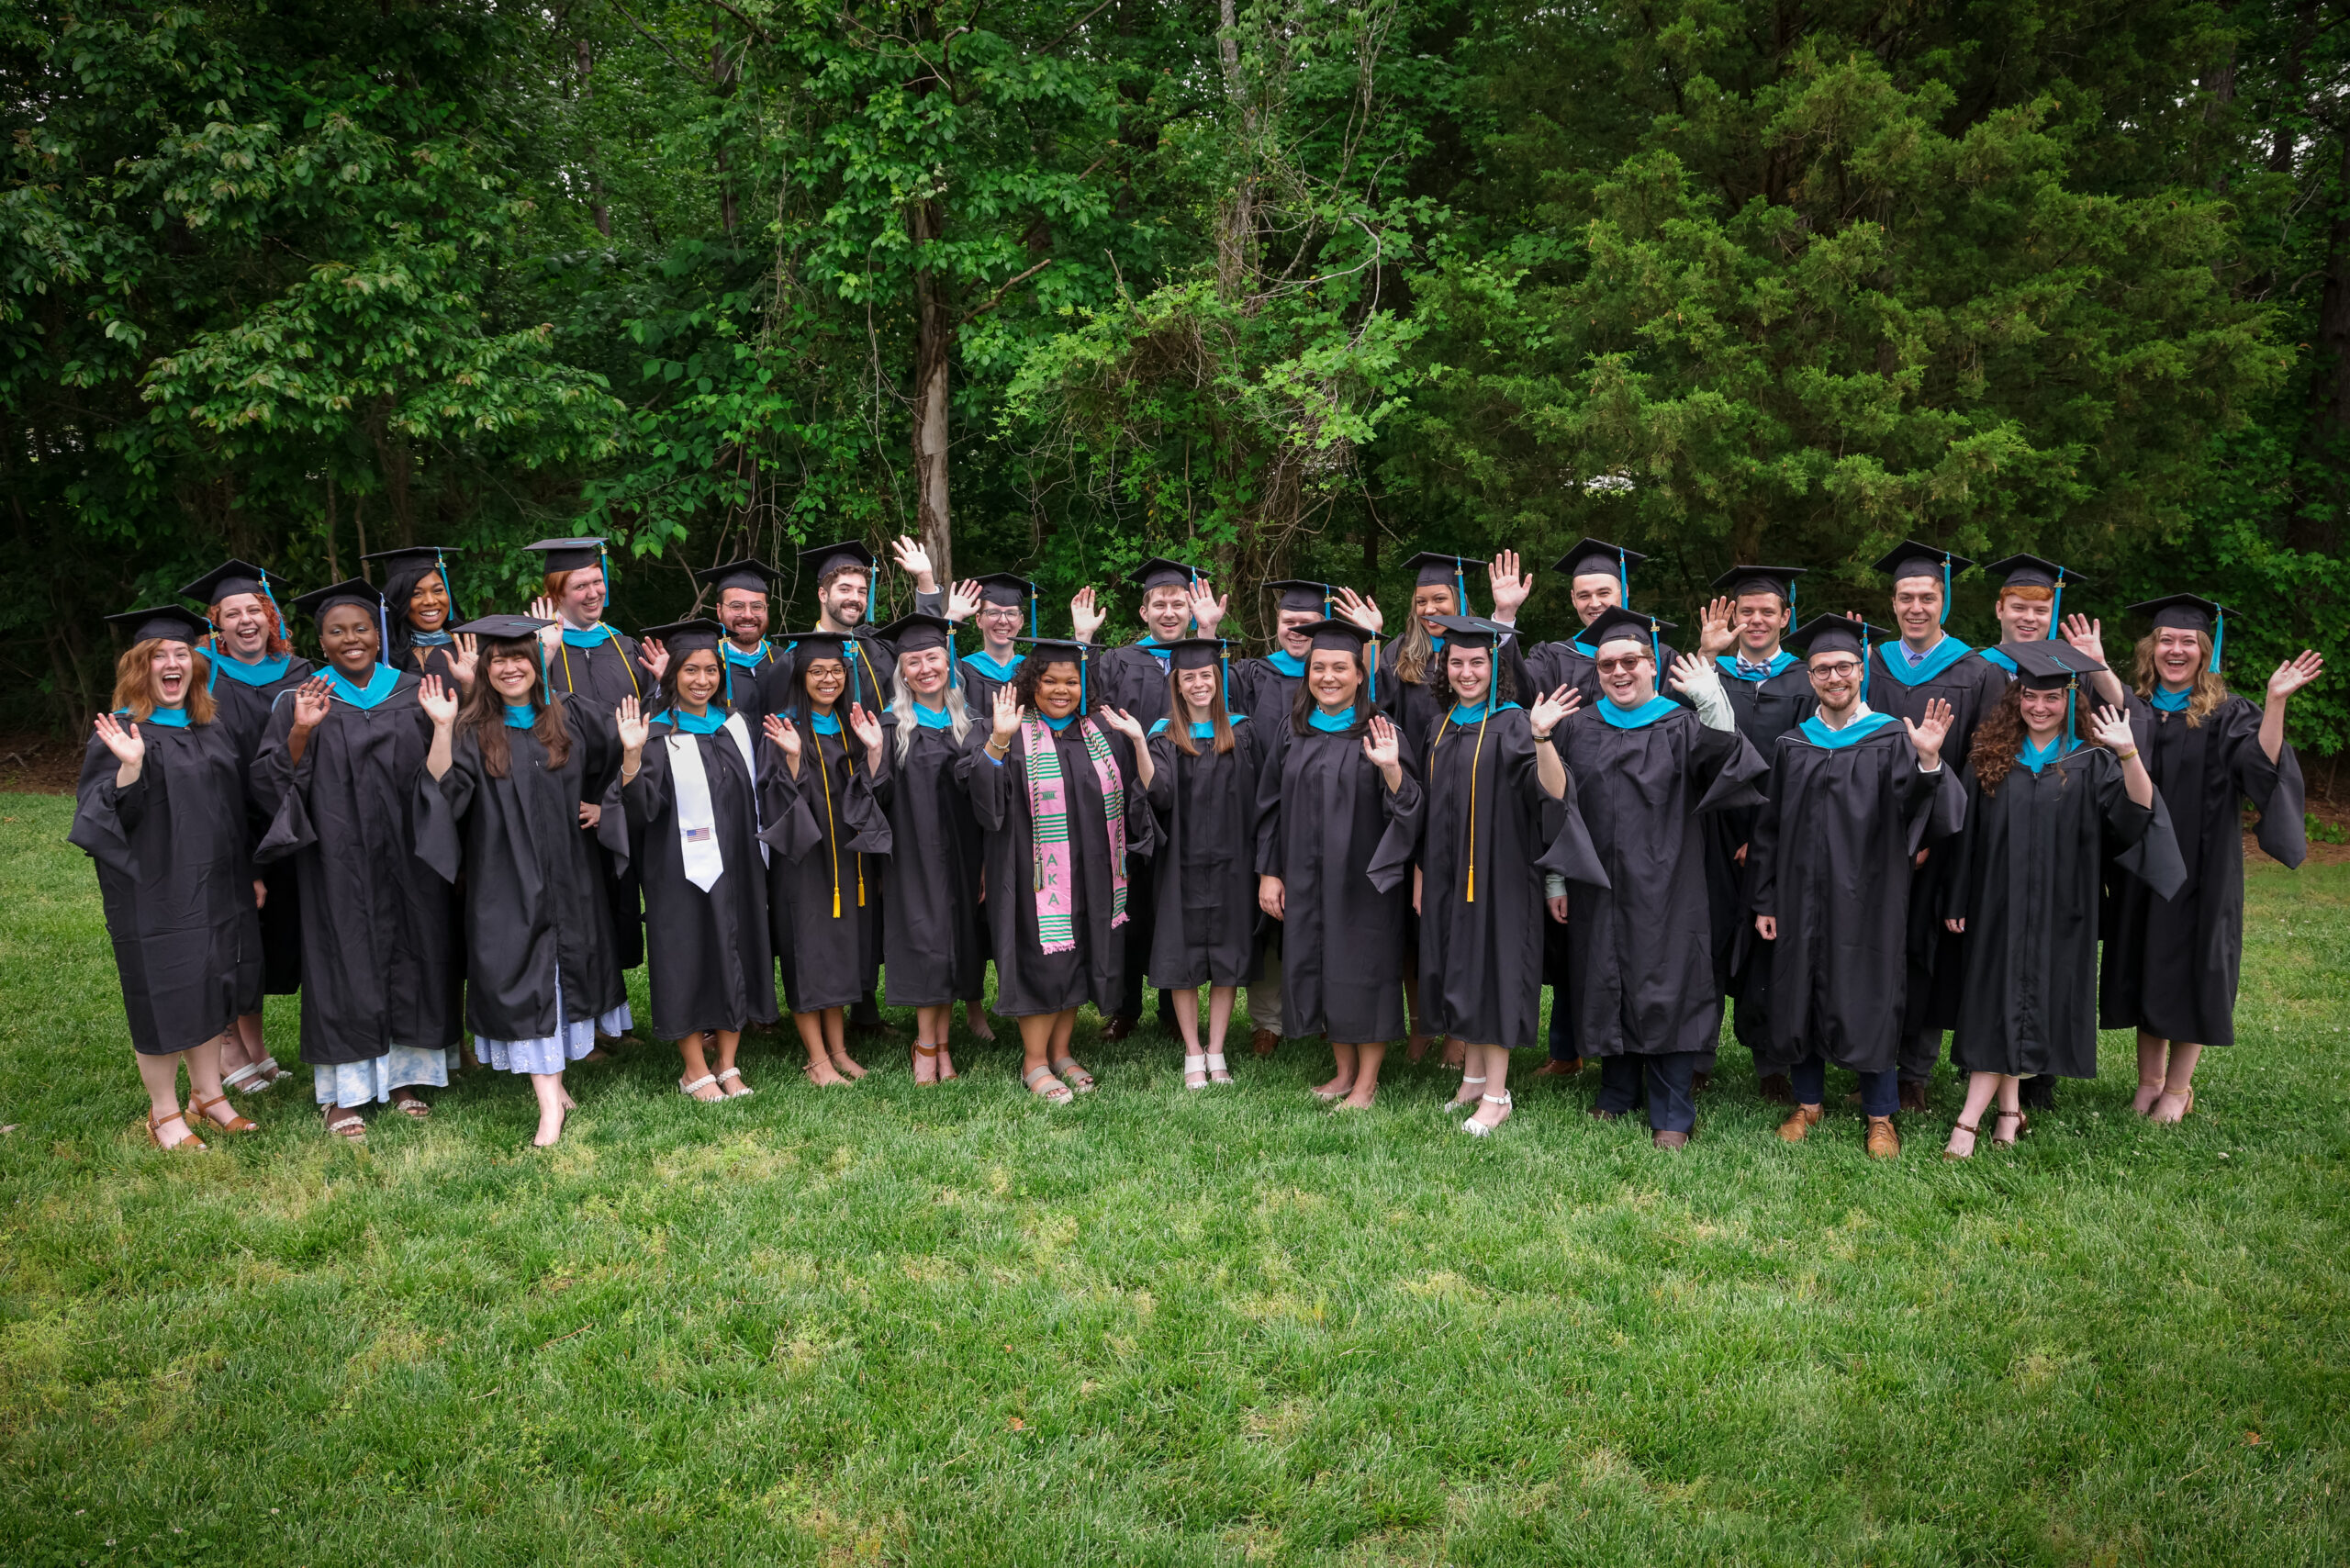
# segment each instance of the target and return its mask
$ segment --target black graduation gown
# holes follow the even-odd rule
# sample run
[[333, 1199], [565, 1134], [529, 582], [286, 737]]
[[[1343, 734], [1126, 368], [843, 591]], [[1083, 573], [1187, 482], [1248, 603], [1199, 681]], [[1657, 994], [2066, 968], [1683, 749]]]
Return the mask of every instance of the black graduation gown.
[[604, 904], [606, 856], [625, 857], [628, 848], [624, 812], [609, 812], [592, 835], [579, 827], [579, 805], [603, 800], [621, 758], [611, 718], [599, 719], [580, 698], [559, 695], [571, 744], [565, 762], [550, 767], [546, 749], [526, 730], [508, 729], [509, 766], [505, 778], [493, 778], [485, 770], [477, 735], [461, 728], [453, 735], [451, 770], [439, 781], [421, 771], [417, 779], [418, 855], [452, 885], [465, 874], [466, 1025], [477, 1036], [498, 1041], [539, 1040], [557, 1034], [556, 989], [560, 979], [565, 1022], [594, 1021], [626, 1001], [625, 981], [610, 949], [609, 913]]
[[86, 748], [69, 839], [94, 860], [122, 991], [128, 1031], [137, 1053], [164, 1056], [203, 1045], [262, 1005], [262, 938], [253, 900], [245, 769], [235, 733], [218, 719], [203, 725], [135, 724], [146, 746], [140, 777], [125, 790], [115, 786], [118, 760], [95, 735]]
[[462, 688], [457, 685], [451, 644], [420, 645], [401, 637], [391, 663], [404, 674], [414, 674], [420, 678], [428, 675], [437, 675], [453, 689], [462, 692]]
[[769, 743], [761, 757], [766, 841], [773, 850], [767, 871], [774, 949], [784, 958], [785, 984], [792, 1012], [810, 1013], [856, 1002], [881, 960], [884, 864], [893, 846], [887, 806], [894, 784], [887, 762], [890, 737], [885, 733], [883, 768], [875, 774], [844, 719], [835, 734], [820, 734], [811, 722], [799, 725], [803, 750], [800, 777], [794, 778], [781, 753]]
[[1426, 757], [1419, 954], [1419, 1014], [1424, 1032], [1514, 1050], [1539, 1040], [1544, 930], [1549, 924], [1543, 861], [1556, 843], [1559, 857], [1573, 859], [1580, 879], [1606, 880], [1573, 805], [1572, 784], [1563, 801], [1554, 801], [1541, 790], [1528, 711], [1513, 703], [1481, 722], [1460, 724], [1450, 715], [1438, 726]]
[[255, 856], [263, 861], [291, 858], [298, 879], [303, 910], [301, 1060], [316, 1068], [374, 1060], [397, 1046], [441, 1050], [455, 1044], [462, 1031], [461, 910], [454, 890], [417, 856], [416, 788], [433, 730], [418, 700], [419, 677], [402, 674], [384, 700], [366, 710], [336, 697], [297, 763], [287, 750], [297, 700], [289, 694], [279, 699], [253, 770], [253, 787], [274, 819]]
[[[1402, 648], [1402, 638], [1391, 639], [1379, 654], [1377, 700], [1402, 733], [1404, 750], [1422, 756], [1436, 727], [1449, 711], [1436, 693], [1443, 650], [1436, 650], [1421, 682], [1405, 682], [1395, 670]], [[1524, 701], [1555, 688], [1557, 681], [1542, 682], [1539, 668], [1529, 660], [1520, 642], [1513, 636], [1499, 643], [1501, 666], [1509, 669], [1516, 700]]]
[[789, 662], [777, 643], [764, 639], [753, 665], [737, 664], [724, 650], [733, 644], [722, 644], [721, 654], [727, 679], [720, 694], [729, 712], [742, 714], [755, 741], [761, 737], [764, 722], [768, 713], [781, 711], [789, 703]]
[[1248, 714], [1254, 722], [1285, 727], [1290, 723], [1296, 694], [1304, 681], [1304, 661], [1298, 661], [1298, 674], [1289, 674], [1270, 655], [1247, 659], [1232, 667], [1233, 710]]
[[1711, 1053], [1718, 1042], [1722, 994], [1717, 978], [1702, 813], [1761, 801], [1755, 784], [1768, 767], [1740, 734], [1709, 729], [1684, 708], [1640, 728], [1619, 731], [1591, 708], [1570, 715], [1559, 731], [1561, 755], [1576, 785], [1576, 803], [1608, 886], [1576, 880], [1570, 864], [1546, 867], [1570, 878], [1569, 987], [1583, 1055]]
[[[997, 678], [987, 667], [974, 662], [972, 655], [965, 655], [957, 660], [958, 675], [963, 687], [967, 710], [973, 719], [983, 725], [991, 725], [992, 706], [996, 691], [1010, 681]], [[1012, 664], [1015, 678], [1021, 658], [1016, 655]]]
[[1169, 655], [1153, 653], [1151, 644], [1140, 641], [1106, 649], [1089, 661], [1088, 679], [1096, 687], [1091, 700], [1116, 707], [1138, 720], [1147, 730], [1168, 714]]
[[[585, 648], [560, 643], [546, 657], [551, 690], [581, 697], [610, 723], [622, 699], [635, 697], [643, 708], [653, 701], [655, 684], [639, 665], [640, 650], [636, 640], [616, 631], [603, 644]], [[610, 913], [611, 944], [616, 961], [624, 971], [643, 964], [645, 955], [641, 885], [642, 866], [632, 857], [621, 866], [607, 865], [606, 901]], [[602, 805], [608, 813], [622, 813], [617, 774]]]
[[[295, 994], [300, 986], [301, 921], [297, 878], [290, 862], [257, 867], [267, 893], [259, 916], [265, 995]], [[276, 696], [311, 678], [318, 666], [306, 658], [289, 655], [285, 672], [274, 680], [251, 687], [225, 674], [217, 678], [212, 689], [219, 718], [236, 737], [242, 763], [240, 780], [248, 776], [263, 737]], [[250, 814], [249, 850], [257, 847], [268, 826], [268, 819], [248, 790]]]
[[[1035, 911], [1034, 839], [1027, 789], [1025, 727], [1013, 737], [1008, 756], [999, 764], [983, 752], [991, 731], [975, 726], [957, 767], [983, 834], [990, 947], [998, 972], [995, 1012], [1009, 1018], [1058, 1012], [1089, 1002], [1108, 1015], [1125, 993], [1128, 944], [1125, 925], [1114, 926], [1105, 799], [1080, 729], [1074, 721], [1054, 737], [1069, 803], [1075, 946], [1051, 955], [1043, 952]], [[1142, 890], [1136, 886], [1135, 862], [1155, 850], [1155, 825], [1145, 790], [1136, 784], [1134, 754], [1124, 734], [1102, 726], [1121, 780], [1128, 856], [1128, 917], [1131, 922]]]
[[1292, 1038], [1325, 1034], [1336, 1044], [1376, 1044], [1400, 1037], [1405, 1031], [1402, 982], [1410, 935], [1408, 875], [1425, 807], [1416, 755], [1401, 748], [1402, 789], [1390, 792], [1380, 770], [1363, 756], [1362, 732], [1296, 734], [1292, 722], [1268, 722], [1262, 737], [1269, 744], [1259, 777], [1256, 828], [1256, 871], [1283, 880], [1286, 910], [1281, 930], [1284, 1032]]
[[[1872, 648], [1863, 699], [1872, 709], [1913, 722], [1922, 722], [1928, 703], [1938, 697], [1951, 705], [1953, 717], [1941, 754], [1959, 765], [1968, 756], [1975, 726], [1997, 707], [2011, 677], [1972, 650], [1935, 676], [1915, 685], [1905, 684], [1892, 674], [1889, 661], [1901, 655], [1882, 643]], [[1956, 938], [1948, 933], [1940, 916], [1948, 878], [1948, 852], [1930, 849], [1926, 865], [1913, 880], [1907, 934], [1909, 959], [1904, 1033], [1951, 1028], [1956, 1023], [1964, 960]]]
[[2104, 911], [2105, 966], [2099, 992], [2102, 1027], [2140, 1029], [2165, 1040], [2231, 1046], [2242, 956], [2244, 876], [2240, 802], [2248, 798], [2261, 812], [2255, 836], [2263, 851], [2288, 867], [2298, 867], [2306, 856], [2305, 791], [2296, 753], [2287, 745], [2272, 765], [2257, 742], [2262, 709], [2241, 697], [2230, 696], [2193, 728], [2181, 713], [2162, 713], [2140, 697], [2129, 702], [2132, 728], [2172, 823], [2186, 879], [2181, 889], [2169, 898], [2157, 897], [2140, 879], [2112, 878]]
[[[707, 1030], [739, 1030], [751, 1023], [773, 1023], [778, 1017], [767, 869], [761, 851], [758, 790], [735, 739], [723, 729], [706, 734], [680, 734], [665, 713], [653, 721], [637, 778], [617, 790], [626, 815], [631, 859], [643, 875], [651, 1002], [655, 1034], [667, 1040]], [[723, 870], [707, 892], [687, 878], [677, 815], [670, 747], [673, 741], [697, 746], [708, 783]]]
[[[1743, 806], [1707, 814], [1706, 832], [1709, 847], [1708, 874], [1719, 917], [1716, 923], [1719, 970], [1726, 989], [1738, 998], [1740, 1010], [1733, 1019], [1740, 1041], [1760, 1056], [1773, 1054], [1767, 1020], [1769, 945], [1757, 941], [1746, 914], [1751, 875], [1738, 861], [1738, 850], [1751, 841], [1760, 808]], [[1779, 737], [1793, 731], [1816, 710], [1817, 702], [1804, 662], [1799, 659], [1777, 674], [1757, 681], [1736, 676], [1734, 654], [1727, 669], [1719, 657], [1715, 666], [1740, 732], [1765, 760], [1774, 757]]]
[[1905, 1006], [1908, 958], [1905, 935], [1916, 849], [1955, 834], [1964, 822], [1966, 797], [1955, 766], [1947, 761], [1932, 775], [1919, 771], [1917, 749], [1899, 722], [1892, 722], [1847, 745], [1822, 747], [1796, 728], [1774, 741], [1765, 803], [1755, 811], [1748, 860], [1747, 930], [1754, 914], [1771, 914], [1779, 925], [1776, 942], [1751, 943], [1771, 998], [1768, 1039], [1750, 1044], [1766, 1068], [1784, 1070], [1816, 1051], [1833, 1064], [1864, 1073], [1896, 1067]]
[[2120, 874], [2144, 878], [2159, 890], [2177, 891], [2185, 876], [2161, 795], [2151, 807], [2140, 807], [2127, 795], [2121, 765], [2107, 749], [2093, 745], [2075, 750], [2034, 774], [2020, 765], [1988, 795], [1968, 767], [1965, 828], [1953, 848], [1942, 913], [1964, 920], [1964, 980], [1951, 1049], [1953, 1064], [1966, 1070], [2082, 1078], [2097, 1076], [2097, 964], [2103, 864], [2110, 855]]
[[[1566, 684], [1581, 693], [1584, 711], [1594, 707], [1602, 698], [1595, 659], [1572, 640], [1561, 640], [1534, 645], [1525, 655], [1533, 689], [1546, 693]], [[1681, 705], [1695, 708], [1689, 700], [1668, 685], [1673, 666], [1679, 655], [1669, 643], [1660, 643], [1657, 650], [1660, 660], [1656, 677], [1659, 694]]]
[[1155, 856], [1155, 917], [1147, 972], [1154, 987], [1188, 990], [1203, 985], [1236, 986], [1257, 979], [1259, 907], [1256, 893], [1254, 832], [1262, 746], [1258, 722], [1237, 716], [1233, 722], [1233, 750], [1218, 755], [1212, 740], [1198, 740], [1198, 756], [1181, 753], [1163, 719], [1154, 725], [1149, 740], [1156, 772], [1147, 794], [1157, 823], [1159, 847]]
[[[890, 737], [890, 778], [885, 802], [892, 849], [881, 865], [884, 890], [882, 952], [889, 1005], [935, 1006], [984, 997], [987, 935], [981, 897], [983, 857], [981, 833], [967, 790], [957, 776], [961, 753], [948, 730], [915, 727], [903, 756], [896, 751], [899, 732], [893, 724]], [[984, 734], [988, 722], [974, 718], [977, 730]]]

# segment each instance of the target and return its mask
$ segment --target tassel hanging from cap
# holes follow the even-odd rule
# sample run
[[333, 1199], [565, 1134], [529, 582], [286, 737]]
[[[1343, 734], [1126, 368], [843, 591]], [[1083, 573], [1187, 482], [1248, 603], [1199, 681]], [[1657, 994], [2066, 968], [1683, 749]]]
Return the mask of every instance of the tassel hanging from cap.
[[2054, 584], [2050, 620], [2044, 639], [2052, 641], [2058, 639], [2061, 618], [2062, 595], [2064, 588], [2064, 569], [2060, 566], [2057, 571]]
[[1952, 578], [1950, 557], [1946, 551], [1942, 566], [1942, 576], [1943, 596], [1938, 619], [1938, 626], [1945, 625], [1951, 606]]
[[2215, 606], [2215, 625], [2212, 654], [2209, 667], [2210, 673], [2219, 673], [2221, 666], [2221, 657], [2224, 641], [2225, 613], [2223, 607]]

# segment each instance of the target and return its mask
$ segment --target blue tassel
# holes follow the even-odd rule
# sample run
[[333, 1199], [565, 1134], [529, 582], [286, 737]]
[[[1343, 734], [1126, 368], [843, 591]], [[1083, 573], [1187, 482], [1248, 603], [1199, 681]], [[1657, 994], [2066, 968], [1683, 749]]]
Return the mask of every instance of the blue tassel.
[[1951, 606], [1951, 575], [1950, 557], [1946, 552], [1942, 568], [1942, 574], [1944, 591], [1943, 600], [1938, 619], [1938, 626], [1946, 624], [1948, 613]]
[[2221, 670], [2225, 622], [2223, 607], [2217, 607], [2215, 616], [2215, 631], [2213, 642], [2213, 651], [2209, 668], [2211, 673], [2217, 673]]
[[1628, 586], [1628, 568], [1625, 552], [1620, 545], [1618, 549], [1619, 562], [1619, 601], [1624, 607], [1628, 608], [1629, 592]]
[[2054, 596], [2052, 605], [2051, 618], [2044, 640], [2057, 640], [2061, 617], [2061, 607], [2064, 584], [2063, 570], [2060, 566], [2054, 587]]

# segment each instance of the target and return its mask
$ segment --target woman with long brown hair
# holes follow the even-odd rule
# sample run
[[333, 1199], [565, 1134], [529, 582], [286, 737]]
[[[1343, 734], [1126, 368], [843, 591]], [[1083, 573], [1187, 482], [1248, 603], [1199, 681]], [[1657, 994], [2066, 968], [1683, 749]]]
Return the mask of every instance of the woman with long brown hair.
[[501, 614], [468, 623], [457, 634], [469, 643], [480, 639], [479, 676], [462, 698], [437, 675], [425, 678], [420, 698], [434, 731], [417, 790], [419, 857], [451, 884], [465, 874], [466, 1016], [479, 1059], [495, 1070], [530, 1076], [538, 1103], [537, 1147], [557, 1142], [572, 1103], [562, 1084], [565, 1067], [590, 1053], [598, 1032], [619, 1035], [632, 1026], [624, 980], [611, 950], [605, 895], [607, 859], [628, 852], [623, 823], [606, 819], [601, 803], [621, 758], [613, 716], [596, 713], [581, 697], [548, 691], [536, 634], [545, 622]]
[[151, 1103], [146, 1124], [150, 1141], [162, 1148], [207, 1148], [178, 1103], [178, 1071], [185, 1062], [194, 1113], [229, 1132], [252, 1133], [256, 1126], [230, 1108], [219, 1076], [222, 1042], [241, 1015], [259, 1011], [262, 977], [256, 882], [249, 858], [245, 777], [238, 743], [218, 716], [206, 685], [207, 659], [196, 650], [207, 623], [185, 610], [166, 606], [108, 618], [129, 632], [133, 643], [118, 662], [114, 712], [99, 716], [84, 756], [70, 840], [95, 861], [107, 929], [115, 951], [130, 1040]]
[[[1170, 642], [1167, 718], [1155, 722], [1147, 740], [1154, 768], [1147, 792], [1160, 842], [1154, 887], [1156, 908], [1147, 970], [1151, 986], [1174, 994], [1175, 1019], [1184, 1045], [1184, 1082], [1191, 1091], [1232, 1082], [1224, 1048], [1238, 987], [1254, 980], [1258, 959], [1256, 881], [1253, 864], [1254, 818], [1262, 748], [1259, 726], [1228, 708], [1228, 671], [1222, 640], [1202, 637]], [[1209, 991], [1209, 1032], [1204, 1052], [1199, 1036], [1199, 990]]]
[[2103, 1027], [2137, 1029], [2139, 1083], [2132, 1108], [2158, 1123], [2177, 1123], [2194, 1105], [2193, 1074], [2205, 1047], [2232, 1045], [2243, 940], [2244, 856], [2241, 803], [2248, 799], [2259, 812], [2256, 839], [2265, 853], [2289, 868], [2306, 857], [2305, 793], [2298, 758], [2283, 738], [2289, 698], [2320, 677], [2323, 660], [2311, 650], [2277, 666], [2268, 679], [2263, 706], [2232, 693], [2221, 675], [2225, 625], [2222, 607], [2195, 595], [2177, 594], [2131, 607], [2151, 618], [2150, 633], [2136, 644], [2132, 716], [2154, 779], [2174, 821], [2187, 882], [2173, 898], [2154, 898], [2146, 888], [2124, 881], [2114, 890], [2107, 913], [2107, 958], [2098, 1002]]
[[2096, 969], [2103, 879], [2108, 862], [2164, 896], [2183, 880], [2169, 824], [2123, 711], [2104, 706], [2088, 726], [2096, 745], [2084, 746], [2074, 732], [2080, 694], [2101, 667], [2068, 644], [2042, 640], [2001, 647], [2020, 675], [1975, 728], [1962, 780], [1967, 794], [1965, 816], [1942, 895], [1942, 918], [1960, 942], [1964, 966], [1951, 1059], [1969, 1075], [1965, 1103], [1944, 1153], [1955, 1160], [1975, 1153], [1983, 1113], [1998, 1101], [1993, 1145], [2011, 1146], [2028, 1125], [2019, 1094], [2026, 1076], [2095, 1078], [2097, 1071]]

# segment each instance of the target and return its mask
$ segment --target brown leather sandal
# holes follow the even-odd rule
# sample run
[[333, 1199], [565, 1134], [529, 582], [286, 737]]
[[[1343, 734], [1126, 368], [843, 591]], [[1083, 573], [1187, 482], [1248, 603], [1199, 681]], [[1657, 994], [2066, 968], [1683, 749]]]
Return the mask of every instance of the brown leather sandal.
[[229, 1103], [226, 1094], [208, 1100], [192, 1093], [190, 1108], [201, 1117], [224, 1132], [241, 1135], [255, 1133], [261, 1130], [259, 1124], [230, 1109], [229, 1119], [223, 1121], [210, 1115], [212, 1106], [229, 1106]]
[[[1995, 1128], [1990, 1141], [1995, 1148], [2014, 1148], [2024, 1129], [2025, 1117], [2022, 1112], [1995, 1112]], [[2015, 1136], [2003, 1138], [1999, 1135], [1999, 1125], [2012, 1119], [2019, 1124]]]
[[1953, 1123], [1953, 1130], [1965, 1132], [1975, 1141], [1966, 1154], [1957, 1153], [1946, 1147], [1942, 1152], [1942, 1159], [1947, 1161], [1956, 1162], [1971, 1159], [1982, 1141], [1978, 1124], [1969, 1124], [1962, 1121]]
[[[207, 1151], [208, 1147], [196, 1132], [183, 1113], [176, 1111], [170, 1115], [159, 1118], [151, 1111], [147, 1116], [147, 1132], [152, 1145], [158, 1148], [183, 1149], [196, 1152]], [[174, 1120], [180, 1120], [187, 1136], [174, 1144], [165, 1145], [160, 1137], [160, 1126]]]

